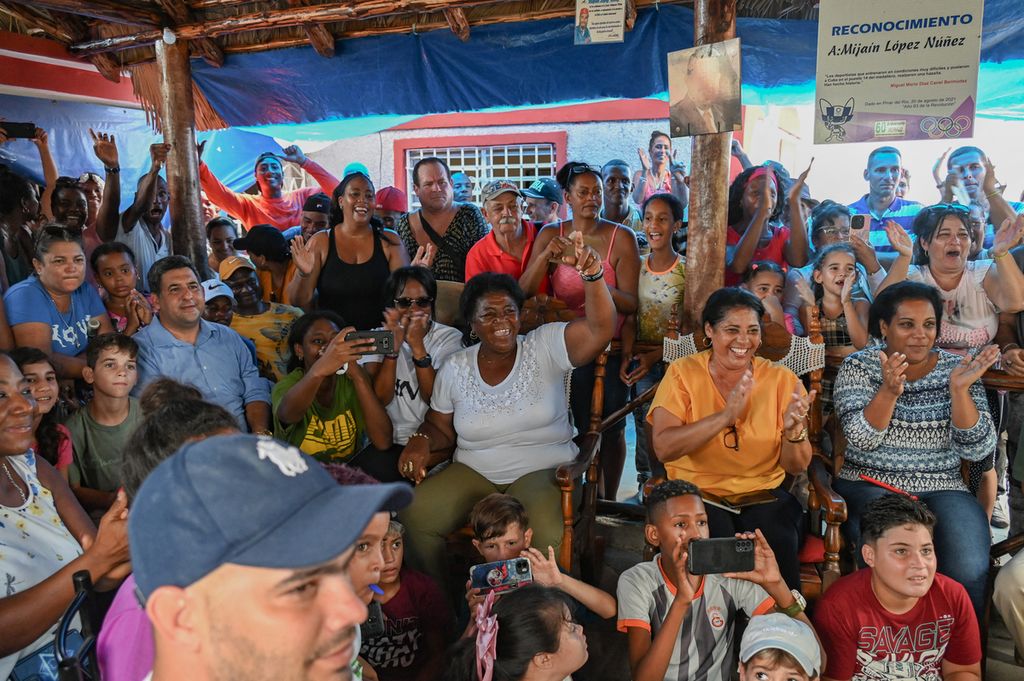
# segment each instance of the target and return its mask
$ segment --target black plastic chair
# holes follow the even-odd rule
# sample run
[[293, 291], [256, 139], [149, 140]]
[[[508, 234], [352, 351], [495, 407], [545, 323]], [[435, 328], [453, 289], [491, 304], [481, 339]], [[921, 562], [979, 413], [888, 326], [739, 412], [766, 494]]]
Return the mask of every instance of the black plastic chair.
[[[82, 570], [73, 575], [75, 596], [62, 616], [55, 635], [54, 648], [58, 666], [58, 681], [101, 681], [96, 650], [96, 641], [100, 626], [91, 577], [88, 571]], [[81, 628], [81, 641], [76, 650], [71, 649], [72, 642], [69, 637], [71, 626], [77, 614], [80, 618]]]

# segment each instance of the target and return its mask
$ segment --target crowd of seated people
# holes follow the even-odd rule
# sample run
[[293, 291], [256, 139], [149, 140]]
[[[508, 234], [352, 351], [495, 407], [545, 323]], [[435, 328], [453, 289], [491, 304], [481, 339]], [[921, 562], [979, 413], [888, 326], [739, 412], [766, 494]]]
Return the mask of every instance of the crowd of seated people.
[[[0, 469], [0, 632], [0, 679], [53, 678], [53, 631], [73, 595], [72, 573], [87, 569], [102, 597], [99, 659], [104, 680], [345, 677], [390, 680], [598, 679], [580, 623], [607, 620], [621, 632], [632, 679], [846, 679], [894, 677], [979, 679], [991, 529], [1007, 526], [1003, 493], [1010, 492], [1010, 533], [1024, 531], [1024, 455], [1018, 455], [1024, 400], [984, 388], [981, 377], [994, 367], [1024, 378], [1024, 205], [1006, 199], [985, 151], [962, 146], [937, 161], [933, 201], [915, 202], [898, 148], [880, 147], [866, 159], [867, 194], [848, 205], [810, 194], [811, 167], [794, 176], [775, 160], [754, 166], [737, 144], [733, 151], [745, 168], [730, 185], [724, 286], [703, 302], [697, 329], [678, 329], [686, 280], [687, 177], [666, 134], [654, 131], [636, 173], [619, 158], [596, 165], [573, 161], [529, 185], [453, 172], [442, 158], [422, 158], [412, 171], [417, 210], [397, 187], [377, 188], [364, 165], [352, 164], [338, 178], [293, 147], [255, 157], [255, 194], [233, 193], [200, 164], [203, 189], [217, 213], [206, 224], [208, 255], [200, 262], [171, 253], [165, 144], [155, 144], [130, 206], [120, 215], [119, 155], [113, 136], [93, 134], [94, 152], [105, 173], [61, 178], [40, 130], [34, 139], [47, 172], [45, 187], [0, 168]], [[555, 469], [578, 457], [601, 364], [604, 416], [657, 384], [655, 398], [634, 412], [645, 538], [658, 556], [627, 569], [609, 592], [565, 572], [556, 562], [566, 521]], [[843, 529], [851, 569], [809, 610], [801, 590], [799, 557], [809, 515], [796, 484], [812, 462], [811, 412], [821, 401], [847, 445], [832, 484], [849, 508]], [[805, 334], [815, 314], [836, 373], [819, 396], [789, 369], [758, 356], [769, 324]], [[527, 560], [535, 583], [499, 595], [455, 577], [449, 544], [468, 526], [478, 563]], [[752, 546], [753, 570], [718, 574], [691, 573], [690, 542], [733, 537]], [[1024, 652], [1024, 558], [1016, 558], [998, 575], [993, 602]], [[623, 419], [600, 438], [598, 494], [615, 500], [627, 451]], [[912, 650], [868, 646], [864, 632], [881, 627], [937, 632]], [[563, 301], [571, 319], [523, 327], [528, 298], [544, 294]], [[688, 330], [704, 341], [694, 354], [666, 363], [661, 339]], [[311, 173], [319, 186], [284, 192], [284, 162]], [[741, 637], [738, 610], [751, 619]]]

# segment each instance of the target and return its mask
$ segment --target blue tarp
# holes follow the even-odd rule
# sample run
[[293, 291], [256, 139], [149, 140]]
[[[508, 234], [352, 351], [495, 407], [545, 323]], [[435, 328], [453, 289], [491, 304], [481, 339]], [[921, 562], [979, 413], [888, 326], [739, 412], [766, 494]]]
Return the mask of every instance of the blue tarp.
[[[49, 146], [60, 173], [77, 177], [88, 170], [103, 176], [102, 165], [93, 153], [89, 129], [114, 134], [119, 151], [122, 187], [121, 198], [122, 209], [130, 205], [138, 178], [150, 168], [149, 145], [161, 139], [147, 123], [144, 112], [138, 109], [70, 101], [59, 101], [0, 94], [0, 116], [8, 120], [34, 123], [48, 131]], [[230, 188], [242, 192], [253, 184], [253, 159], [262, 151], [280, 152], [281, 148], [271, 137], [256, 133], [230, 129], [199, 134], [199, 140], [209, 139], [207, 160], [215, 175]], [[43, 178], [37, 149], [31, 141], [18, 139], [0, 146], [0, 162], [18, 172], [41, 183]]]
[[[473, 27], [470, 40], [464, 43], [446, 29], [413, 35], [391, 35], [345, 40], [334, 59], [325, 59], [306, 47], [230, 56], [221, 69], [193, 60], [194, 79], [214, 107], [230, 125], [289, 124], [377, 115], [403, 116], [606, 99], [657, 96], [667, 90], [666, 53], [693, 46], [693, 13], [687, 7], [668, 6], [640, 11], [634, 28], [621, 44], [573, 46], [571, 20], [558, 19]], [[788, 90], [811, 102], [816, 61], [817, 22], [807, 21], [741, 18], [737, 22], [737, 33], [743, 42], [742, 76], [748, 103], [758, 103], [758, 92]], [[982, 51], [983, 73], [987, 64], [1024, 58], [1024, 17], [1020, 0], [987, 0]], [[1024, 77], [1008, 93], [1001, 81], [998, 95], [1017, 104], [999, 109], [1024, 119]]]

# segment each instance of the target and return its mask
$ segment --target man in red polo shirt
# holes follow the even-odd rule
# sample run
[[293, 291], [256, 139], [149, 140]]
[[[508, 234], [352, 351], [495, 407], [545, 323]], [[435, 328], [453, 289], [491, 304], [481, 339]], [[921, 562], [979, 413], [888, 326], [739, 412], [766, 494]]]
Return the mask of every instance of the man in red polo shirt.
[[[491, 226], [491, 231], [471, 248], [466, 257], [466, 280], [482, 272], [495, 272], [508, 274], [518, 281], [528, 261], [537, 232], [537, 227], [521, 216], [522, 194], [515, 184], [507, 180], [493, 180], [481, 189], [484, 216]], [[547, 293], [546, 277], [540, 293]]]

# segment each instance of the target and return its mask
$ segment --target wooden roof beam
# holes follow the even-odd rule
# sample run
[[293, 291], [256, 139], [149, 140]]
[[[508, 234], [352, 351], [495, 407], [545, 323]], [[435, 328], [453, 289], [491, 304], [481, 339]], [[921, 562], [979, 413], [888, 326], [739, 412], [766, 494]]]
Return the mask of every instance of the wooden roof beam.
[[145, 26], [157, 26], [161, 24], [161, 18], [158, 13], [145, 9], [124, 4], [115, 0], [7, 0], [10, 3], [63, 12], [68, 14], [92, 18], [115, 23]]
[[470, 28], [468, 20], [463, 9], [458, 7], [444, 9], [444, 14], [451, 31], [463, 42], [467, 42], [470, 37]]
[[[190, 46], [194, 52], [210, 65], [219, 68], [224, 64], [224, 53], [220, 46], [211, 38], [197, 38], [189, 42]], [[174, 26], [193, 23], [194, 17], [186, 4], [181, 0], [157, 0], [158, 4], [164, 12], [173, 22]]]
[[[27, 25], [40, 28], [50, 36], [66, 43], [71, 43], [88, 35], [88, 31], [83, 21], [77, 17], [55, 13], [43, 13], [28, 7], [12, 5], [9, 0], [0, 4], [0, 9]], [[104, 78], [119, 84], [123, 68], [111, 54], [99, 54], [87, 58]]]
[[303, 28], [311, 45], [320, 56], [326, 58], [330, 58], [334, 56], [335, 52], [335, 38], [324, 24], [311, 23], [309, 24], [304, 24]]

